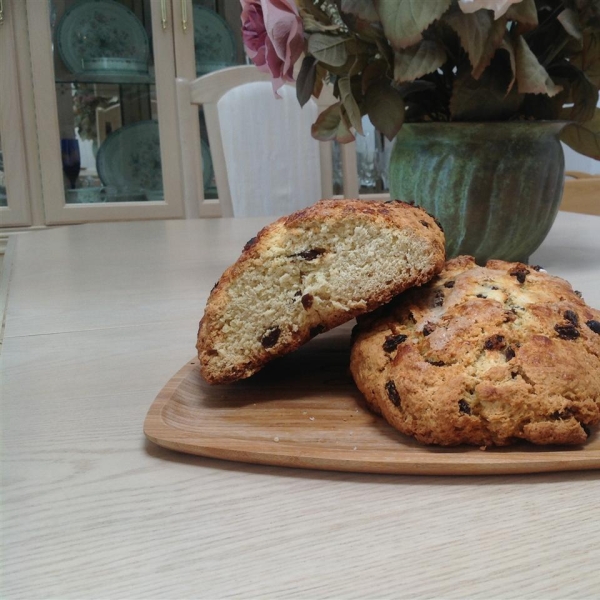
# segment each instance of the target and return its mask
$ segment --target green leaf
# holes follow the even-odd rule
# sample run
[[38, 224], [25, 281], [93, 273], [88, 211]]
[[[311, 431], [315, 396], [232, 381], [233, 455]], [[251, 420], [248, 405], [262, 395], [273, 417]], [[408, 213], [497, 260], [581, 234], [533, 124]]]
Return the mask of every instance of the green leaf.
[[340, 75], [343, 76], [347, 75], [352, 76], [362, 73], [375, 53], [374, 46], [356, 39], [348, 39], [346, 42], [346, 50], [348, 57], [346, 64], [341, 69]]
[[468, 72], [464, 71], [458, 75], [454, 82], [450, 104], [450, 110], [453, 120], [464, 121], [487, 121], [504, 120], [516, 114], [523, 100], [523, 96], [519, 95], [514, 88], [510, 93], [506, 94], [506, 86], [504, 78], [500, 77], [494, 72], [485, 72], [479, 80], [475, 80]]
[[394, 69], [394, 81], [398, 83], [412, 81], [436, 70], [444, 64], [446, 60], [446, 54], [442, 46], [435, 41], [423, 40], [416, 45], [406, 49], [395, 52]]
[[337, 81], [340, 93], [340, 98], [350, 123], [355, 130], [362, 135], [363, 135], [361, 111], [353, 95], [352, 91], [351, 82], [349, 77], [342, 77]]
[[561, 107], [564, 102], [570, 102], [574, 106], [566, 108], [562, 111], [561, 118], [568, 120], [572, 120], [582, 122], [587, 121], [593, 118], [598, 100], [598, 91], [596, 87], [586, 76], [583, 72], [570, 62], [564, 61], [560, 63], [548, 68], [551, 75], [562, 83], [566, 89]]
[[360, 19], [369, 23], [378, 22], [379, 18], [373, 0], [341, 0], [340, 8], [342, 12], [354, 15]]
[[554, 83], [545, 69], [539, 62], [535, 55], [531, 50], [522, 36], [517, 36], [515, 51], [517, 78], [516, 76], [519, 93], [545, 94], [551, 97], [559, 93], [562, 89], [562, 87]]
[[348, 39], [343, 37], [327, 35], [322, 33], [313, 33], [308, 39], [308, 51], [319, 61], [325, 64], [335, 67], [340, 67], [344, 65], [348, 57], [345, 44]]
[[313, 0], [295, 0], [296, 5], [302, 18], [304, 18], [306, 14], [311, 14], [315, 19], [324, 24], [331, 24], [331, 18], [314, 4]]
[[401, 49], [409, 47], [420, 41], [422, 32], [433, 22], [441, 17], [450, 6], [452, 0], [375, 0], [375, 5], [386, 36], [395, 49]]
[[328, 76], [328, 72], [326, 68], [322, 65], [317, 62], [316, 69], [316, 79], [312, 94], [315, 98], [319, 97], [323, 88], [324, 82]]
[[365, 103], [368, 115], [374, 127], [382, 133], [390, 140], [394, 138], [401, 128], [404, 121], [405, 103], [401, 95], [389, 85], [382, 83], [376, 83], [368, 88], [365, 99]]
[[506, 33], [499, 47], [499, 50], [503, 50], [508, 53], [510, 68], [511, 68], [512, 76], [510, 81], [506, 92], [507, 94], [512, 90], [514, 83], [516, 79], [516, 62], [515, 53], [512, 41], [509, 35]]
[[325, 23], [319, 20], [312, 14], [302, 9], [300, 12], [302, 20], [304, 32], [306, 33], [329, 32], [335, 32], [340, 30], [340, 24], [333, 24]]
[[600, 161], [600, 109], [596, 109], [594, 118], [586, 123], [569, 124], [561, 131], [561, 140], [577, 152]]
[[600, 88], [600, 32], [586, 30], [583, 34], [583, 38], [582, 42], [583, 46], [581, 52], [571, 58], [571, 62], [585, 73], [589, 80], [598, 88]]
[[366, 21], [364, 21], [353, 15], [341, 13], [341, 17], [344, 23], [351, 32], [356, 35], [356, 38], [374, 45], [381, 43], [389, 44], [388, 43], [384, 36], [382, 28], [376, 27], [372, 24]]
[[497, 49], [501, 43], [506, 31], [506, 18], [494, 20], [492, 11], [480, 10], [466, 15], [457, 10], [450, 12], [444, 16], [444, 20], [456, 31], [463, 47], [467, 53], [473, 69], [472, 74], [474, 78], [478, 79], [489, 64]]
[[518, 23], [517, 33], [522, 34], [535, 29], [538, 25], [538, 20], [537, 9], [535, 4], [535, 0], [522, 0], [520, 3], [511, 5], [507, 12], [505, 14], [506, 20], [514, 21]]
[[354, 141], [354, 136], [349, 129], [345, 121], [342, 117], [342, 104], [339, 102], [323, 110], [311, 128], [311, 135], [316, 139], [322, 141], [330, 141], [335, 140], [341, 143], [346, 143]]
[[567, 8], [560, 13], [557, 17], [557, 19], [561, 24], [564, 28], [567, 33], [572, 37], [578, 40], [582, 40], [582, 30], [577, 13], [573, 10]]
[[316, 81], [316, 70], [317, 62], [315, 58], [311, 56], [305, 56], [298, 74], [296, 82], [296, 93], [297, 99], [301, 107], [307, 103], [313, 92]]
[[376, 59], [376, 60], [367, 65], [362, 74], [362, 80], [361, 85], [362, 93], [365, 94], [367, 89], [374, 83], [388, 80], [388, 84], [392, 76], [391, 69], [387, 62], [382, 59]]
[[584, 122], [588, 121], [594, 117], [595, 111], [598, 101], [598, 90], [582, 72], [581, 75], [571, 83], [571, 95], [574, 104], [570, 111], [569, 118], [579, 122]]

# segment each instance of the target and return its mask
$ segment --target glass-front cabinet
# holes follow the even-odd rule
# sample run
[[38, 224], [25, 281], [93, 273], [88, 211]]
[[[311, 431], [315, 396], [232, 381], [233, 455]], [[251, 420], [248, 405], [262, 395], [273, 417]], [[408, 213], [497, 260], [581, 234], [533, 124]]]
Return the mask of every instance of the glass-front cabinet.
[[38, 130], [45, 217], [48, 224], [114, 219], [159, 218], [175, 218], [184, 216], [180, 168], [175, 87], [176, 68], [174, 55], [171, 5], [164, 0], [27, 0], [32, 66], [36, 96], [36, 114]]
[[[239, 2], [230, 0], [2, 0], [2, 22], [0, 26], [2, 81], [0, 92], [0, 227], [62, 224], [104, 220], [198, 217], [197, 198], [187, 198], [181, 157], [180, 128], [190, 126], [179, 119], [177, 78], [190, 79], [221, 68], [244, 63]], [[208, 163], [211, 154], [203, 137], [201, 152]], [[206, 178], [206, 190], [214, 189], [214, 180]]]
[[[0, 229], [111, 220], [213, 216], [202, 212], [200, 195], [208, 199], [217, 197], [206, 128], [201, 109], [190, 118], [189, 97], [181, 93], [187, 82], [213, 71], [247, 63], [242, 42], [239, 0], [0, 0]], [[351, 193], [371, 196], [386, 191], [389, 146], [364, 118], [365, 137], [356, 138], [356, 171]], [[185, 167], [184, 153], [192, 151], [203, 164], [203, 193], [197, 194], [198, 185], [188, 185], [192, 170]], [[346, 178], [342, 184], [340, 155], [346, 151], [333, 144], [333, 193], [349, 194]], [[185, 130], [199, 131], [191, 150], [185, 146]]]

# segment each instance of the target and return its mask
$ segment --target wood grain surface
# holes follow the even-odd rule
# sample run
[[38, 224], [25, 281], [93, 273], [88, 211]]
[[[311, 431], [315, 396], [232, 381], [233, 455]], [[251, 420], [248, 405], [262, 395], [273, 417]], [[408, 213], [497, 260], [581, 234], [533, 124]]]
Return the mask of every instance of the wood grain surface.
[[[339, 472], [248, 464], [175, 452], [146, 441], [142, 428], [149, 408], [169, 379], [193, 356], [198, 321], [211, 286], [265, 221], [240, 219], [75, 225], [17, 236], [8, 298], [5, 335], [0, 361], [0, 597], [4, 600], [223, 599], [477, 599], [561, 600], [598, 598], [600, 587], [600, 470], [516, 475], [428, 476]], [[560, 277], [568, 277], [589, 303], [600, 307], [600, 218], [561, 213], [549, 237], [532, 259]]]

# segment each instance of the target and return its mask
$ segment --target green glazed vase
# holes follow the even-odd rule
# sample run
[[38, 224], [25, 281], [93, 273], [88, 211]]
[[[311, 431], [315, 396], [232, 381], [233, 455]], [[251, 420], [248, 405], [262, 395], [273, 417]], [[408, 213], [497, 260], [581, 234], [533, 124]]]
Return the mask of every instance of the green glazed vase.
[[564, 158], [559, 136], [565, 122], [525, 122], [455, 123], [425, 123], [405, 124], [396, 138], [390, 159], [389, 182], [391, 198], [414, 202], [439, 219], [445, 231], [447, 258], [463, 254], [473, 255], [480, 265], [493, 258], [511, 261], [528, 262], [529, 257], [543, 241], [553, 224], [561, 200], [564, 182]]

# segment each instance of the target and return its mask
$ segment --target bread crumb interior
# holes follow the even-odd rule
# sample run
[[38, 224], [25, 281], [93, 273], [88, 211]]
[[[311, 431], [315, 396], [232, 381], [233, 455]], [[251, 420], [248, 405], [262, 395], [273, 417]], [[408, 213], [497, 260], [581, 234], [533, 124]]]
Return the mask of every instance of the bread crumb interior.
[[276, 243], [252, 260], [231, 284], [226, 310], [212, 325], [222, 333], [213, 339], [218, 340], [214, 347], [213, 363], [216, 368], [227, 370], [259, 352], [278, 352], [293, 344], [292, 333], [299, 331], [306, 340], [327, 328], [323, 325], [333, 320], [337, 324], [347, 321], [389, 293], [390, 288], [403, 289], [407, 281], [411, 282], [433, 267], [435, 259], [430, 243], [413, 232], [357, 220], [349, 220], [335, 225], [321, 224], [285, 230], [280, 245]]

